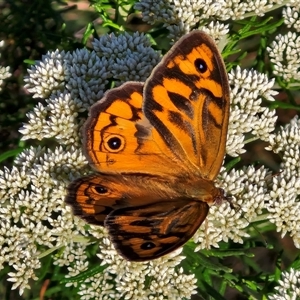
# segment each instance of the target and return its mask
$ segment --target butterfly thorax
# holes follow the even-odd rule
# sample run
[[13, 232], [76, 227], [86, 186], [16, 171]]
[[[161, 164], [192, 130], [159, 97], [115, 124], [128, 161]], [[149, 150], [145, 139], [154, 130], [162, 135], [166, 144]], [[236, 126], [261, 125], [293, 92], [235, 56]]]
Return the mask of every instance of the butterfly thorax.
[[176, 187], [176, 192], [181, 195], [185, 195], [187, 198], [195, 200], [200, 201], [206, 202], [210, 206], [216, 203], [220, 204], [226, 197], [225, 197], [223, 189], [215, 187], [213, 181], [208, 180], [201, 178], [194, 179], [187, 177], [185, 178], [176, 179], [176, 183], [171, 186]]

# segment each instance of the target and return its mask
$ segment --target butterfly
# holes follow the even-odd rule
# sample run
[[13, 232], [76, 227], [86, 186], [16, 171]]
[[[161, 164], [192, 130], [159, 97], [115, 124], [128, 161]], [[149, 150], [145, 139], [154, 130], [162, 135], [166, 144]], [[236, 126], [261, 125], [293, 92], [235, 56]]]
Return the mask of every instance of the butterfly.
[[83, 148], [90, 165], [97, 171], [74, 181], [68, 187], [66, 203], [72, 207], [74, 215], [79, 216], [90, 224], [103, 226], [107, 228], [110, 238], [119, 254], [129, 261], [145, 261], [154, 259], [169, 253], [186, 243], [194, 234], [205, 219], [211, 205], [226, 198], [223, 190], [214, 186], [214, 181], [220, 170], [224, 158], [229, 114], [229, 87], [227, 73], [221, 56], [213, 40], [204, 32], [196, 30], [184, 36], [174, 45], [155, 68], [144, 84], [139, 82], [128, 82], [107, 92], [102, 99], [93, 105], [83, 130]]

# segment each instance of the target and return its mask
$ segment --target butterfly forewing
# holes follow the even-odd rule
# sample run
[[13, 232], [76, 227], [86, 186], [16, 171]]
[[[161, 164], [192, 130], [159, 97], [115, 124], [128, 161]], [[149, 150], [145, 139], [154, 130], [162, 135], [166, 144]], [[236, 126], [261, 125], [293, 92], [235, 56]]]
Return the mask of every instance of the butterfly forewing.
[[[143, 115], [142, 108], [142, 100], [143, 84], [135, 82], [128, 82], [120, 87], [110, 90], [106, 93], [103, 99], [91, 107], [91, 114], [86, 123], [84, 129], [84, 150], [90, 164], [97, 170], [103, 172], [139, 172], [154, 174], [164, 174], [179, 172], [178, 165], [171, 149], [166, 147], [162, 148], [163, 144], [152, 135], [156, 131], [153, 127]], [[165, 160], [165, 164], [160, 163]]]
[[141, 119], [142, 113], [141, 109], [142, 103], [142, 98], [143, 84], [139, 83], [134, 83], [121, 87], [109, 90], [101, 100], [92, 106], [90, 115], [84, 127], [84, 139], [83, 143], [85, 152], [90, 164], [100, 171], [115, 171], [119, 169], [126, 169], [126, 160], [120, 160], [120, 154], [126, 155], [129, 158], [134, 155], [134, 149], [138, 148], [138, 144], [135, 137], [136, 131], [136, 122]]
[[202, 32], [194, 31], [179, 40], [165, 56], [162, 61], [155, 69], [145, 84], [144, 93], [144, 103], [143, 108], [145, 115], [156, 129], [166, 145], [174, 151], [175, 155], [181, 158], [182, 164], [193, 164], [200, 172], [202, 177], [212, 180], [216, 177], [222, 164], [224, 156], [228, 123], [229, 107], [229, 88], [225, 66], [216, 46], [212, 39]]

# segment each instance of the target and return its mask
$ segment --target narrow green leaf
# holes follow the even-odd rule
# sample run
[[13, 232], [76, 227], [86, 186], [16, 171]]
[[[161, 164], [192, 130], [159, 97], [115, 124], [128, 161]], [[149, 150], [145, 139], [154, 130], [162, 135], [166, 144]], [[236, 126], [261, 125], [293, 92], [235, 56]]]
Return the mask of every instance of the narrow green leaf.
[[0, 155], [0, 162], [4, 161], [9, 158], [11, 157], [15, 157], [19, 154], [25, 149], [23, 148], [16, 148], [18, 149], [9, 150], [1, 154]]
[[102, 273], [107, 267], [107, 265], [98, 265], [85, 271], [75, 276], [70, 278], [66, 278], [62, 280], [60, 280], [60, 283], [77, 282], [85, 280], [90, 277], [94, 276], [95, 274]]

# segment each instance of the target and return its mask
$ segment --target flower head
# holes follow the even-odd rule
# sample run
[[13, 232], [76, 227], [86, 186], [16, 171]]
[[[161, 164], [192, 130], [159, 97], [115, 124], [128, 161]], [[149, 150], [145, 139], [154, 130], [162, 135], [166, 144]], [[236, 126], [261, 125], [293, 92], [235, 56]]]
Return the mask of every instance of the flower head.
[[300, 37], [296, 33], [288, 32], [287, 34], [283, 35], [280, 34], [276, 36], [275, 40], [267, 50], [269, 53], [272, 62], [274, 66], [274, 71], [273, 69], [274, 74], [282, 77], [285, 81], [289, 82], [293, 82], [298, 81], [299, 83], [300, 77], [300, 71], [299, 73], [300, 65], [300, 56], [299, 52], [300, 42]]
[[229, 82], [232, 87], [231, 92], [231, 106], [227, 145], [227, 153], [232, 156], [236, 156], [244, 152], [243, 148], [245, 143], [244, 138], [246, 133], [250, 133], [253, 135], [252, 139], [258, 139], [267, 140], [270, 133], [274, 131], [277, 117], [275, 115], [275, 111], [262, 106], [262, 101], [264, 100], [273, 101], [277, 92], [271, 89], [274, 83], [274, 80], [270, 80], [265, 74], [261, 74], [254, 70], [242, 70], [238, 67], [229, 73]]
[[[5, 79], [10, 77], [12, 74], [10, 72], [10, 67], [6, 67], [0, 66], [0, 93], [2, 89], [2, 86], [4, 82]], [[4, 41], [0, 41], [0, 50], [3, 46], [4, 48]], [[1, 57], [1, 52], [0, 54], [0, 59]]]
[[299, 147], [300, 141], [300, 121], [298, 117], [295, 117], [289, 124], [282, 128], [278, 133], [270, 135], [269, 140], [270, 145], [266, 148], [280, 154], [282, 158], [282, 161], [279, 174], [273, 177], [271, 182], [270, 198], [267, 207], [269, 214], [268, 218], [272, 223], [276, 224], [277, 231], [283, 236], [287, 233], [289, 233], [295, 243], [296, 247], [300, 248], [300, 231], [299, 229], [300, 219], [299, 215], [300, 203], [298, 199], [300, 192], [300, 151]]
[[284, 22], [287, 26], [288, 28], [292, 28], [298, 32], [300, 32], [300, 6], [299, 2], [294, 1], [296, 2], [292, 5], [285, 8], [284, 8], [282, 13], [284, 18]]
[[269, 299], [272, 300], [299, 299], [300, 295], [300, 271], [292, 268], [288, 271], [282, 272], [282, 280], [279, 280], [279, 285], [275, 287], [275, 292], [271, 295], [269, 295]]
[[144, 82], [150, 74], [153, 68], [160, 60], [160, 54], [152, 49], [149, 39], [145, 35], [137, 33], [131, 35], [125, 32], [123, 35], [116, 36], [112, 33], [111, 35], [105, 35], [93, 41], [93, 46], [96, 52], [99, 57], [105, 57], [109, 62], [108, 69], [112, 76], [116, 81], [117, 86], [127, 81], [140, 81]]

